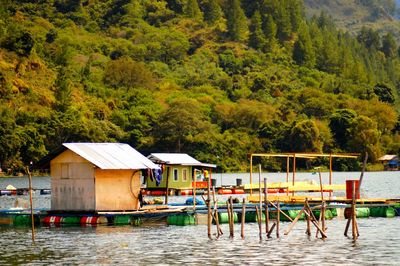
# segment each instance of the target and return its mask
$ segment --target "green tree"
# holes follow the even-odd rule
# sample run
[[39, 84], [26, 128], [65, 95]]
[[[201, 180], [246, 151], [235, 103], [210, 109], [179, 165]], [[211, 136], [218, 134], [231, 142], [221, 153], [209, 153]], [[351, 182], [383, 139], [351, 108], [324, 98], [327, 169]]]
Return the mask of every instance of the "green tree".
[[397, 47], [396, 42], [396, 41], [394, 38], [392, 33], [388, 32], [387, 34], [383, 36], [382, 41], [382, 46], [381, 50], [385, 55], [388, 58], [392, 58], [392, 57], [396, 56]]
[[227, 0], [226, 9], [226, 13], [227, 25], [228, 35], [232, 40], [237, 41], [242, 41], [246, 39], [248, 30], [247, 21], [247, 19], [245, 15], [243, 10], [240, 5], [240, 0]]
[[392, 104], [395, 102], [395, 98], [393, 93], [393, 89], [389, 86], [385, 84], [379, 83], [374, 86], [374, 92], [378, 97], [380, 101]]
[[223, 13], [221, 7], [216, 0], [209, 0], [204, 3], [204, 18], [207, 23], [211, 25], [215, 23], [221, 18]]
[[186, 3], [184, 10], [184, 14], [188, 17], [193, 19], [201, 21], [203, 19], [203, 15], [199, 7], [197, 0], [187, 0]]
[[261, 50], [265, 47], [266, 43], [266, 39], [263, 32], [262, 27], [261, 15], [260, 15], [259, 11], [256, 11], [252, 17], [250, 27], [249, 46], [255, 48], [253, 49], [257, 49]]
[[346, 150], [348, 140], [350, 139], [349, 131], [352, 125], [353, 121], [357, 115], [355, 111], [350, 109], [339, 109], [334, 112], [330, 118], [330, 121], [329, 126], [333, 134], [333, 136], [336, 142], [339, 146], [341, 149]]
[[295, 152], [322, 152], [322, 144], [320, 140], [320, 133], [316, 123], [312, 120], [306, 119], [308, 120], [303, 120], [298, 122], [294, 124], [290, 131], [290, 144], [289, 150]]
[[293, 52], [293, 58], [296, 62], [297, 64], [306, 66], [311, 68], [315, 66], [316, 61], [314, 49], [312, 45], [311, 37], [310, 36], [307, 25], [303, 22], [300, 26], [298, 34], [298, 38], [294, 45]]

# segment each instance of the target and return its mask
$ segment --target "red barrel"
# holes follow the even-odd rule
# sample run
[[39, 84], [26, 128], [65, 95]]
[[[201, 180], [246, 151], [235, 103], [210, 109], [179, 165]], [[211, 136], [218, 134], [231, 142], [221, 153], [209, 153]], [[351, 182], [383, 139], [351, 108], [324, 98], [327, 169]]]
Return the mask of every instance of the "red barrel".
[[46, 216], [43, 221], [43, 223], [48, 224], [59, 224], [61, 222], [61, 218], [63, 217], [57, 216]]
[[218, 192], [218, 194], [232, 194], [232, 190], [230, 189], [219, 189]]
[[189, 189], [185, 190], [180, 190], [180, 195], [184, 196], [189, 195], [193, 195], [193, 190]]
[[103, 224], [107, 223], [107, 218], [103, 216], [86, 216], [88, 217], [83, 217], [80, 219], [80, 223], [83, 224]]
[[348, 199], [352, 199], [353, 195], [353, 186], [355, 186], [355, 189], [356, 197], [354, 198], [359, 199], [360, 197], [360, 196], [358, 192], [359, 185], [359, 181], [357, 180], [346, 180], [346, 198]]
[[155, 191], [150, 191], [150, 195], [153, 196], [161, 196], [165, 195], [165, 191], [159, 190], [153, 190]]
[[232, 194], [245, 194], [245, 193], [244, 189], [232, 189]]

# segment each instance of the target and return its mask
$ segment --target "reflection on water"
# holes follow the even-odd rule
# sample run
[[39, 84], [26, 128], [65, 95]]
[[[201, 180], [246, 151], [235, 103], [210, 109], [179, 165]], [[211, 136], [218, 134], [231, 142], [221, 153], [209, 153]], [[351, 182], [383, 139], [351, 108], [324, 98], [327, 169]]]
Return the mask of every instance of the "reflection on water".
[[[228, 228], [226, 224], [222, 227], [225, 234], [217, 240], [208, 240], [206, 226], [189, 226], [183, 227], [162, 225], [137, 227], [122, 226], [76, 227], [42, 228], [37, 229], [37, 240], [35, 244], [31, 244], [31, 234], [28, 229], [0, 228], [3, 243], [0, 247], [0, 259], [2, 265], [31, 264], [134, 264], [142, 265], [160, 264], [187, 264], [240, 265], [244, 264], [253, 265], [267, 264], [286, 265], [290, 264], [303, 265], [309, 264], [330, 265], [342, 264], [349, 265], [396, 265], [400, 254], [400, 224], [399, 218], [390, 219], [380, 218], [358, 219], [361, 236], [355, 245], [351, 238], [344, 237], [343, 233], [346, 221], [339, 219], [328, 221], [328, 236], [326, 240], [317, 239], [313, 237], [309, 238], [305, 235], [306, 222], [300, 221], [290, 235], [284, 236], [280, 239], [272, 238], [259, 241], [257, 224], [253, 223], [246, 224], [245, 231], [245, 239], [240, 239], [240, 226], [236, 224], [235, 231], [236, 236], [232, 240], [228, 236]], [[287, 227], [290, 223], [283, 223], [283, 228]]]
[[[245, 229], [245, 239], [240, 239], [240, 225], [235, 224], [235, 238], [229, 239], [229, 230], [226, 224], [222, 225], [224, 235], [217, 240], [207, 239], [207, 227], [202, 225], [181, 227], [177, 226], [166, 226], [164, 220], [152, 220], [139, 227], [126, 226], [70, 227], [39, 227], [36, 232], [36, 244], [31, 244], [31, 231], [27, 228], [0, 227], [0, 265], [35, 264], [50, 264], [54, 265], [79, 264], [167, 265], [171, 264], [252, 265], [292, 265], [398, 265], [400, 253], [400, 217], [390, 218], [378, 218], [358, 219], [361, 236], [357, 242], [343, 236], [346, 221], [342, 219], [327, 220], [328, 238], [323, 240], [313, 237], [309, 238], [305, 235], [306, 223], [300, 220], [290, 235], [284, 237], [283, 232], [290, 223], [282, 223], [281, 238], [264, 239], [259, 242], [258, 225], [254, 223], [247, 223]], [[400, 179], [399, 172], [378, 172], [374, 173], [366, 173], [363, 183], [363, 191], [369, 197], [400, 197]], [[34, 205], [38, 208], [50, 208], [50, 195], [36, 195], [34, 197]], [[236, 178], [242, 178], [244, 183], [250, 182], [248, 174], [225, 174], [223, 180], [227, 184], [236, 184]], [[358, 179], [360, 173], [335, 173], [333, 183], [342, 183], [347, 179]], [[0, 208], [9, 208], [17, 198], [27, 199], [27, 196], [0, 196]], [[27, 184], [25, 179], [0, 179], [0, 189], [11, 183], [17, 187], [23, 187]], [[50, 188], [49, 178], [34, 178], [34, 188]], [[262, 174], [271, 182], [283, 181], [287, 177], [283, 174]], [[299, 180], [317, 180], [318, 176], [311, 173], [300, 173], [295, 177]], [[184, 202], [184, 197], [169, 200]], [[323, 177], [326, 183], [328, 176], [325, 172]]]

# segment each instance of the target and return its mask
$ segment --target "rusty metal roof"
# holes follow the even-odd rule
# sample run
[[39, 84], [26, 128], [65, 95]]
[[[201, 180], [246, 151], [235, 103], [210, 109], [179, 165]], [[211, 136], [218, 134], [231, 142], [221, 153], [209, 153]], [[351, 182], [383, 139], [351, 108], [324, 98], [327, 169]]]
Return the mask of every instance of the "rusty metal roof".
[[89, 161], [101, 169], [145, 169], [149, 168], [154, 169], [160, 168], [152, 162], [143, 155], [127, 144], [119, 143], [64, 143], [63, 145], [67, 148], [85, 159]]
[[182, 165], [197, 166], [201, 166], [215, 168], [216, 166], [217, 165], [203, 163], [195, 159], [187, 154], [179, 153], [152, 153], [147, 157], [151, 160], [156, 163], [163, 163], [171, 165]]

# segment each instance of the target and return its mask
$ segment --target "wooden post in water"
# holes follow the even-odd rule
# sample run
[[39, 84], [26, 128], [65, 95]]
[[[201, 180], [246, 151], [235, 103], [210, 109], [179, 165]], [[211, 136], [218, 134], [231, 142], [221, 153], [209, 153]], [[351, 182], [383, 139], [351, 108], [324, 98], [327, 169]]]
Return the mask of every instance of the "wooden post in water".
[[352, 219], [352, 232], [353, 240], [356, 240], [358, 236], [357, 230], [356, 217], [356, 211], [355, 207], [356, 199], [356, 191], [357, 191], [355, 186], [355, 182], [353, 182], [352, 189], [353, 187], [352, 191], [353, 195], [352, 196], [352, 215], [351, 213]]
[[223, 234], [222, 230], [219, 223], [218, 211], [217, 206], [218, 208], [218, 202], [216, 201], [215, 192], [215, 188], [214, 185], [212, 189], [213, 191], [213, 195], [214, 209], [213, 214], [214, 212], [214, 218], [217, 229], [217, 238], [221, 235]]
[[268, 196], [267, 182], [267, 178], [264, 178], [264, 196], [265, 214], [265, 220], [266, 230], [266, 234], [268, 234], [269, 230], [269, 214], [268, 199], [267, 194]]
[[244, 237], [244, 227], [245, 223], [246, 209], [246, 205], [245, 200], [243, 197], [242, 205], [242, 209], [241, 224], [241, 236], [244, 240], [245, 235]]
[[262, 231], [262, 197], [261, 180], [261, 164], [259, 164], [259, 211], [257, 211], [257, 212], [259, 216], [259, 223], [260, 235], [260, 239], [262, 239], [261, 233]]
[[32, 194], [33, 190], [32, 185], [32, 178], [31, 173], [28, 166], [27, 168], [26, 166], [26, 171], [28, 175], [29, 181], [29, 191], [30, 203], [31, 221], [32, 240], [34, 243], [35, 241], [35, 229], [34, 222], [33, 205]]
[[[332, 183], [332, 154], [330, 154], [329, 157], [329, 185], [333, 184]], [[330, 189], [329, 193], [329, 197], [330, 199], [332, 195], [332, 191]]]
[[362, 171], [360, 177], [357, 191], [357, 195], [360, 196], [360, 190], [364, 174], [366, 168], [366, 164], [368, 159], [368, 154], [366, 151], [365, 156], [363, 163]]
[[[305, 207], [305, 209], [307, 225], [306, 234], [309, 236], [311, 236], [311, 216], [310, 214], [311, 210], [307, 208], [307, 204], [308, 200], [306, 197], [305, 202], [306, 209]], [[308, 216], [307, 214], [308, 211]]]
[[195, 211], [196, 207], [196, 180], [197, 182], [196, 174], [196, 170], [195, 168], [194, 173], [193, 180], [194, 178], [193, 187], [193, 208]]
[[[292, 184], [294, 187], [295, 183], [296, 167], [296, 154], [294, 154], [293, 157], [293, 171]], [[295, 190], [292, 191], [292, 196], [294, 196]]]
[[277, 238], [281, 237], [279, 235], [280, 219], [280, 203], [278, 200], [277, 205], [277, 215], [276, 230], [276, 236]]
[[[290, 183], [289, 182], [289, 170], [290, 162], [290, 158], [291, 157], [287, 156], [286, 169], [286, 184]], [[287, 188], [286, 188], [286, 194], [288, 197], [289, 193], [289, 189]]]
[[252, 166], [253, 160], [252, 162], [253, 158], [253, 156], [251, 153], [250, 158], [250, 195], [252, 195], [252, 178], [253, 164]]
[[168, 204], [169, 188], [169, 174], [170, 168], [168, 167], [166, 167], [167, 172], [166, 175], [166, 191], [165, 198], [165, 202], [166, 206]]
[[262, 225], [261, 227], [262, 221], [261, 215], [262, 213], [262, 209], [261, 211], [257, 205], [255, 206], [256, 210], [256, 217], [259, 229], [259, 237], [261, 241], [262, 239]]
[[207, 220], [208, 232], [208, 236], [211, 240], [211, 227], [212, 219], [211, 212], [210, 195], [210, 183], [211, 179], [209, 176], [207, 184], [207, 201], [208, 213]]

